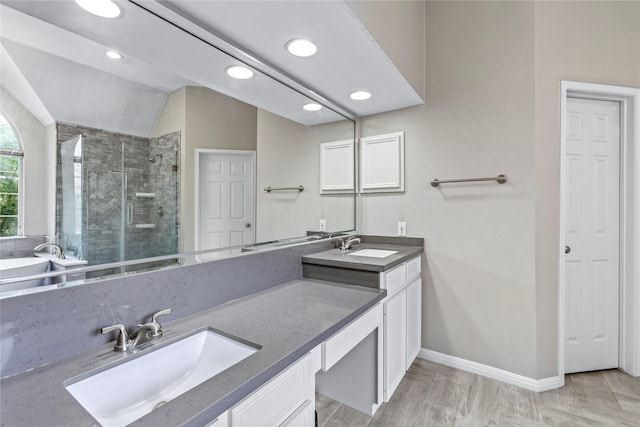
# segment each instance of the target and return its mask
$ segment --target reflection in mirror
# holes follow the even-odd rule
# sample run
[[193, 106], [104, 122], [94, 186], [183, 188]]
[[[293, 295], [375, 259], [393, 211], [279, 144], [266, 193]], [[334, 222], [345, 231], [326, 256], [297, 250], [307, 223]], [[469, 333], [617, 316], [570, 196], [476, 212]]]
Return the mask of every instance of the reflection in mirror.
[[[321, 152], [321, 143], [344, 140], [354, 140], [353, 123], [347, 120], [312, 126], [304, 126], [260, 109], [258, 115], [258, 201], [257, 241], [267, 241], [325, 231], [335, 232], [355, 229], [354, 190], [353, 186], [354, 166], [353, 147], [349, 153], [349, 188], [322, 195], [320, 182]], [[264, 187], [295, 187], [304, 185], [304, 191], [265, 192]], [[336, 175], [346, 171], [336, 170], [332, 172]]]
[[133, 137], [66, 124], [57, 123], [58, 152], [57, 173], [57, 238], [67, 257], [73, 256], [87, 261], [89, 265], [94, 265], [177, 253], [178, 195], [179, 176], [178, 171], [180, 133], [176, 132], [156, 138]]
[[[1, 258], [32, 257], [35, 245], [48, 241], [62, 245], [68, 260], [52, 262], [50, 269], [88, 267], [87, 272], [75, 277], [89, 277], [139, 269], [131, 262], [118, 269], [112, 263], [150, 258], [163, 265], [178, 263], [176, 253], [239, 246], [254, 248], [261, 242], [281, 241], [321, 233], [353, 230], [355, 226], [354, 190], [320, 193], [320, 143], [354, 139], [354, 123], [327, 108], [312, 113], [301, 108], [311, 100], [256, 70], [254, 78], [246, 81], [235, 80], [223, 73], [226, 66], [240, 62], [130, 2], [123, 3], [124, 17], [110, 21], [89, 16], [72, 1], [53, 2], [3, 1], [0, 7], [2, 54], [2, 108], [18, 129], [24, 149], [24, 235], [35, 237], [0, 241]], [[125, 54], [120, 65], [102, 55], [106, 47]], [[283, 188], [304, 186], [304, 191], [265, 191], [266, 187]], [[46, 278], [38, 284], [55, 283], [65, 279]], [[233, 155], [250, 158], [245, 163]], [[163, 49], [157, 49], [160, 35]], [[102, 264], [110, 269], [95, 269]]]

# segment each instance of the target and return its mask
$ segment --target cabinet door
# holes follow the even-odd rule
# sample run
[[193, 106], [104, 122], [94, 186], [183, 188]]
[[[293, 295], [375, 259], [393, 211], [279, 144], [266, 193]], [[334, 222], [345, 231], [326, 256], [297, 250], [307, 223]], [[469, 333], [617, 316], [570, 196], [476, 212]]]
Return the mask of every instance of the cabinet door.
[[228, 412], [225, 412], [222, 414], [215, 420], [206, 425], [205, 427], [227, 427], [229, 426], [228, 421]]
[[406, 291], [403, 289], [387, 300], [384, 305], [384, 358], [385, 361], [384, 366], [384, 399], [387, 403], [404, 376], [406, 368]]
[[406, 307], [407, 315], [406, 319], [407, 325], [407, 350], [406, 369], [410, 369], [409, 368], [417, 356], [421, 348], [421, 279], [420, 277], [408, 285], [406, 289]]
[[311, 357], [307, 355], [284, 371], [230, 410], [230, 423], [232, 427], [271, 427], [281, 424], [299, 408], [302, 403], [308, 400], [315, 411], [315, 405], [313, 400], [315, 385], [315, 376], [311, 371]]
[[282, 427], [315, 427], [315, 405], [310, 401], [312, 400], [307, 400], [288, 418], [279, 426]]
[[404, 131], [387, 134], [360, 138], [360, 183], [361, 193], [382, 192], [404, 192]]

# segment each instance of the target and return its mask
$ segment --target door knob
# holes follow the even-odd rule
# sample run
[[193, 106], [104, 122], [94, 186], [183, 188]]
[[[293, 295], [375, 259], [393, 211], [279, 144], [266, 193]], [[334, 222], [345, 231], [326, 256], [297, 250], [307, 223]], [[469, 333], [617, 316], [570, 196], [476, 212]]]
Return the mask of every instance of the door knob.
[[564, 254], [569, 254], [571, 252], [571, 248], [569, 246], [565, 246], [564, 252], [566, 253]]
[[246, 223], [245, 226], [245, 228], [251, 228], [251, 224], [250, 223]]

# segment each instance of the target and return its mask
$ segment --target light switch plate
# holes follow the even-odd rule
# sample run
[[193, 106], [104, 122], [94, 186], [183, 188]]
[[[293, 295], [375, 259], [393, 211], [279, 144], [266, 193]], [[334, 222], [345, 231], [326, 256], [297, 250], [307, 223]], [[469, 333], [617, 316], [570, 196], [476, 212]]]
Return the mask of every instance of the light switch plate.
[[319, 222], [319, 231], [326, 231], [326, 220], [324, 219], [320, 219]]
[[406, 236], [406, 222], [398, 222], [397, 225], [398, 229], [397, 234], [399, 236]]

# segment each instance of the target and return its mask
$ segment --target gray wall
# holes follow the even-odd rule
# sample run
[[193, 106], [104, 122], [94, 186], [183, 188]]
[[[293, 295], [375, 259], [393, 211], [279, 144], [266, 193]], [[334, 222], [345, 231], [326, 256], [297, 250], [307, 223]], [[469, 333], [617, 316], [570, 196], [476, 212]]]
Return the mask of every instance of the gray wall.
[[[340, 231], [354, 229], [354, 194], [320, 195], [320, 143], [354, 139], [353, 122], [346, 120], [315, 126], [304, 126], [259, 108], [257, 118], [257, 181], [256, 192], [256, 241], [261, 242], [275, 239], [296, 237], [304, 235], [306, 231], [319, 231], [319, 219], [326, 219], [327, 231]], [[297, 187], [304, 185], [304, 191], [264, 192], [265, 187]]]
[[[538, 370], [542, 375], [554, 372], [557, 347], [558, 236], [559, 232], [559, 154], [558, 143], [560, 132], [559, 80], [570, 80], [626, 86], [640, 87], [640, 2], [536, 2], [535, 7], [535, 59], [536, 63], [535, 86], [535, 209], [536, 287], [536, 306]], [[640, 313], [635, 313], [635, 318], [639, 319]]]
[[326, 241], [262, 253], [249, 254], [234, 258], [154, 271], [130, 276], [112, 278], [76, 286], [0, 300], [0, 336], [2, 336], [0, 378], [47, 364], [109, 342], [112, 336], [100, 335], [99, 328], [119, 323], [131, 326], [148, 321], [151, 314], [165, 308], [173, 308], [173, 313], [164, 319], [169, 322], [217, 305], [249, 295], [302, 277], [301, 256], [331, 248], [331, 243]]
[[256, 120], [257, 108], [204, 87], [187, 86], [171, 93], [159, 118], [153, 136], [159, 136], [169, 132], [180, 131], [182, 136], [180, 156], [180, 188], [181, 234], [179, 245], [181, 252], [194, 251], [195, 233], [193, 208], [195, 205], [195, 148], [212, 149], [231, 149], [256, 150]]
[[[359, 231], [366, 234], [395, 235], [397, 221], [406, 221], [409, 236], [425, 237], [422, 347], [484, 364], [536, 379], [557, 375], [557, 317], [559, 206], [559, 97], [561, 79], [640, 87], [640, 2], [464, 2], [430, 1], [426, 3], [425, 38], [414, 43], [425, 45], [426, 105], [359, 119], [359, 133], [361, 137], [405, 129], [406, 145], [406, 193], [360, 196]], [[428, 184], [434, 178], [457, 178], [493, 175], [506, 173], [510, 179], [506, 185], [488, 184], [450, 185], [435, 189]]]

